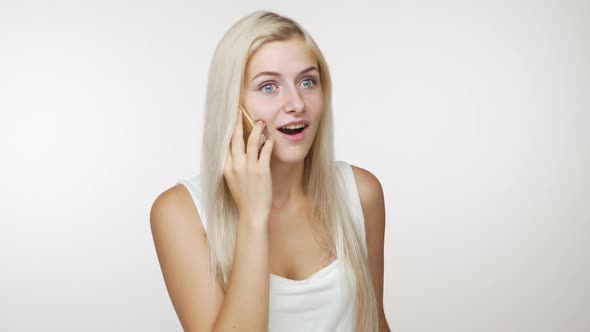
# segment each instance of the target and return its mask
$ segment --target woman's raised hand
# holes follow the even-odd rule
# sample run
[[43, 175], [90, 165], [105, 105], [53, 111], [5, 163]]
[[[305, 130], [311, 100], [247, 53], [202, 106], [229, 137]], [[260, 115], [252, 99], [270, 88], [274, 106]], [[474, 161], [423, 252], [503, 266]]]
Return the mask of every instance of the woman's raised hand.
[[272, 201], [272, 182], [270, 168], [270, 159], [274, 142], [272, 138], [266, 139], [259, 156], [259, 146], [261, 139], [261, 135], [265, 125], [261, 120], [257, 122], [252, 131], [245, 146], [243, 135], [242, 118], [242, 113], [238, 111], [236, 127], [232, 135], [230, 146], [225, 161], [223, 173], [227, 183], [238, 209], [240, 220], [246, 220], [250, 222], [268, 222]]

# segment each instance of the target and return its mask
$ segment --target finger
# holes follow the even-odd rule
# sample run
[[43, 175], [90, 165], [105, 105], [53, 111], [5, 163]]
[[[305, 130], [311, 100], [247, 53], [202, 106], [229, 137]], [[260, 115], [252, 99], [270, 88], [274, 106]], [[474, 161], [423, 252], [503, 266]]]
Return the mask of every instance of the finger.
[[270, 168], [270, 161], [274, 144], [274, 139], [271, 137], [266, 140], [261, 150], [259, 159], [258, 163], [259, 167], [264, 167], [262, 168], [266, 169]]
[[258, 159], [258, 155], [260, 143], [262, 131], [265, 127], [264, 122], [260, 121], [257, 121], [249, 137], [246, 149], [246, 153], [248, 162], [248, 166], [252, 168], [249, 169], [253, 169], [256, 167]]
[[243, 164], [245, 160], [245, 146], [243, 136], [242, 113], [239, 109], [238, 111], [235, 128], [232, 136], [231, 143], [231, 147], [232, 159], [239, 165]]

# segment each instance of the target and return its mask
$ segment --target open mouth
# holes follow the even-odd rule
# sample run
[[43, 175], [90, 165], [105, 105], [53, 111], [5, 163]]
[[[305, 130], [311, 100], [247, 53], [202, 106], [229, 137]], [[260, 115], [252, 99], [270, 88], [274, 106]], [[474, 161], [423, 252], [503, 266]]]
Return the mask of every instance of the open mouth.
[[278, 128], [279, 131], [287, 135], [295, 135], [301, 133], [307, 126], [302, 124], [300, 128]]

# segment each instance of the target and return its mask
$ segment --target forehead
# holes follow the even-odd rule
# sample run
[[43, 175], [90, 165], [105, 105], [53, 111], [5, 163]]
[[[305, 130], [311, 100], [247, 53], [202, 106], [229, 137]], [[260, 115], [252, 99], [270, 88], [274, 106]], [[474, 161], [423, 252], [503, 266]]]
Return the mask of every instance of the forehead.
[[275, 71], [287, 75], [296, 75], [301, 70], [313, 65], [317, 65], [316, 59], [313, 53], [305, 44], [302, 40], [294, 38], [286, 41], [274, 41], [263, 44], [254, 54], [251, 58], [246, 69], [246, 78], [248, 79], [254, 76], [261, 71]]

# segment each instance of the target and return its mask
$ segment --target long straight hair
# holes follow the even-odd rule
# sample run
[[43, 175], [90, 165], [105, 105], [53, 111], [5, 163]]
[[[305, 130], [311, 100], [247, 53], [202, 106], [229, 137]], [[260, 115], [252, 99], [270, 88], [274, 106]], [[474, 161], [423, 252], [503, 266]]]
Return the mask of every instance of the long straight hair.
[[226, 291], [233, 262], [238, 220], [238, 209], [223, 175], [223, 167], [235, 126], [246, 66], [254, 53], [265, 43], [300, 38], [315, 56], [318, 66], [324, 97], [324, 106], [316, 136], [304, 161], [303, 193], [313, 201], [312, 214], [319, 223], [324, 246], [337, 255], [347, 282], [355, 292], [355, 331], [369, 332], [378, 331], [378, 306], [370, 273], [366, 248], [361, 241], [365, 241], [348, 203], [344, 181], [337, 168], [334, 151], [333, 120], [331, 97], [332, 84], [327, 64], [321, 51], [307, 31], [292, 19], [269, 11], [255, 11], [236, 22], [223, 36], [216, 48], [210, 67], [205, 105], [205, 115], [203, 133], [203, 145], [201, 161], [201, 191], [203, 195], [203, 214], [207, 221], [207, 233], [210, 258], [210, 271], [213, 284], [219, 279]]

